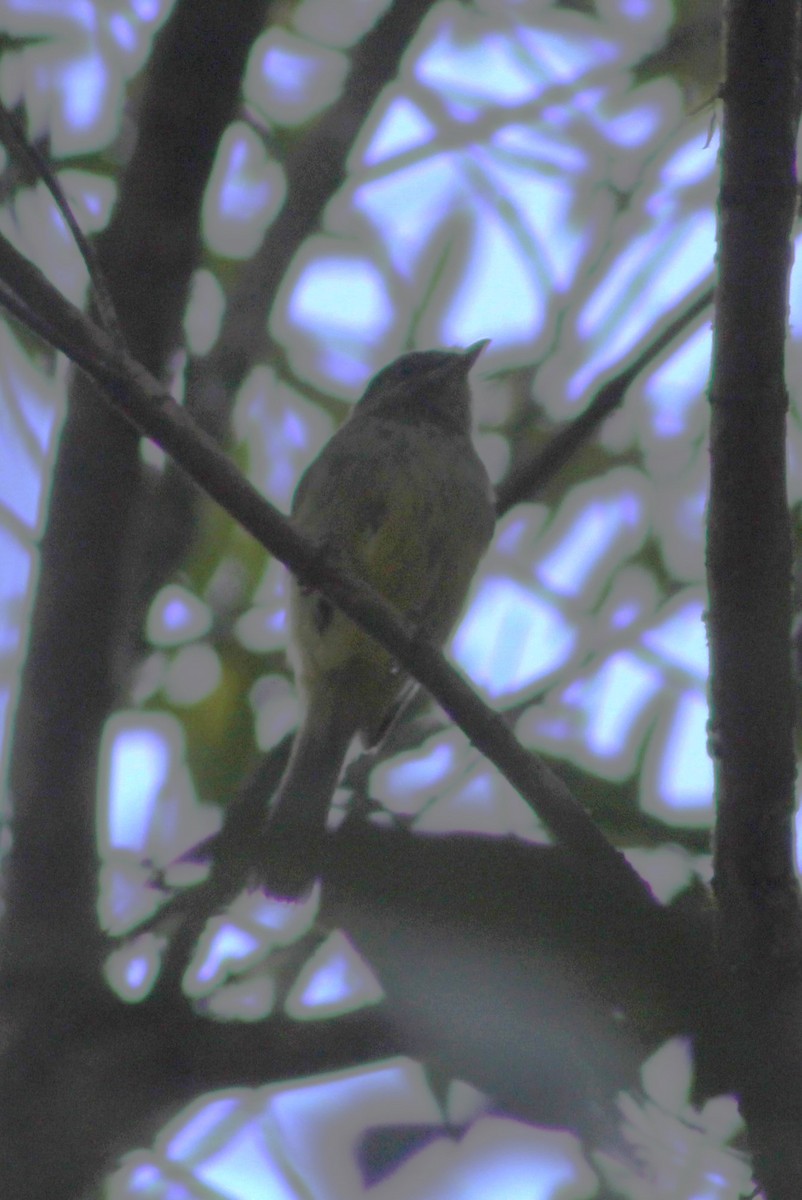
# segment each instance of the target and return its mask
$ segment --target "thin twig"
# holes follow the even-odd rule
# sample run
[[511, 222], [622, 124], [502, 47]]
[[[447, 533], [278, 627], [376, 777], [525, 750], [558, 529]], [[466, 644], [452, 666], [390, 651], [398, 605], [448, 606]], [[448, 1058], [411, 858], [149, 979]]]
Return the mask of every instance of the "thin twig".
[[44, 182], [70, 230], [88, 271], [101, 324], [121, 351], [125, 349], [125, 341], [110, 290], [93, 244], [83, 233], [55, 173], [46, 157], [35, 144], [27, 139], [12, 113], [0, 101], [0, 138], [11, 155], [23, 163], [33, 174]]
[[545, 447], [536, 454], [517, 465], [499, 485], [496, 492], [497, 514], [501, 517], [517, 503], [534, 498], [548, 484], [582, 444], [590, 438], [608, 416], [620, 406], [630, 386], [712, 303], [715, 289], [708, 285], [672, 320], [665, 325], [657, 335], [652, 335], [626, 367], [601, 387], [585, 410], [555, 434]]

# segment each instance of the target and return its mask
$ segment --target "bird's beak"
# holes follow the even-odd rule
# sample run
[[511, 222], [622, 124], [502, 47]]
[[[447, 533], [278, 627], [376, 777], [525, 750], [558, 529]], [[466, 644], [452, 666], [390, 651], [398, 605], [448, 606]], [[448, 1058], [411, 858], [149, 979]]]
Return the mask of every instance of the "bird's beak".
[[463, 359], [466, 373], [469, 371], [485, 348], [490, 344], [491, 339], [488, 338], [477, 341], [463, 351]]

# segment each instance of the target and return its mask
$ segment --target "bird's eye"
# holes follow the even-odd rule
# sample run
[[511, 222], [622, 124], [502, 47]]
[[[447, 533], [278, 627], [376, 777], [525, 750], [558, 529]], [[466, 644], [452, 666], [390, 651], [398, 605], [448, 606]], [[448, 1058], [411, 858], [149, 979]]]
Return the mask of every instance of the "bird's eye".
[[397, 371], [397, 378], [402, 379], [421, 376], [435, 370], [444, 365], [455, 356], [447, 352], [435, 350], [433, 351], [414, 351], [406, 354], [399, 358], [389, 369]]
[[417, 365], [414, 360], [418, 355], [406, 355], [387, 366], [375, 376], [371, 384], [371, 390], [377, 385], [385, 388], [390, 387], [414, 376], [417, 369]]
[[390, 370], [395, 377], [401, 380], [413, 377], [419, 369], [420, 365], [419, 360], [420, 354], [411, 354], [404, 356], [391, 365]]
[[378, 373], [370, 383], [366, 392], [365, 398], [375, 395], [377, 389], [383, 393], [397, 385], [409, 380], [420, 380], [430, 372], [453, 356], [441, 351], [412, 351], [401, 356]]

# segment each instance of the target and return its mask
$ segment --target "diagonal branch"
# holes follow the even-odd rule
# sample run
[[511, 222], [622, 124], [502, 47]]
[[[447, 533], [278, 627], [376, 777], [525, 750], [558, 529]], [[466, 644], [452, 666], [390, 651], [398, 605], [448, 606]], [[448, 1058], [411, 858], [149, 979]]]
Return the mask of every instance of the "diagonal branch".
[[320, 227], [325, 207], [345, 179], [347, 157], [380, 92], [396, 74], [400, 61], [434, 0], [395, 0], [353, 51], [350, 69], [339, 98], [290, 147], [282, 164], [285, 170], [286, 194], [284, 205], [268, 230], [259, 251], [243, 266], [228, 302], [218, 341], [209, 355], [191, 364], [187, 384], [187, 404], [202, 427], [219, 438], [225, 433], [232, 403], [255, 359], [266, 347], [267, 319], [289, 265], [303, 242]]
[[421, 639], [415, 625], [400, 617], [388, 603], [364, 583], [347, 575], [320, 549], [308, 541], [243, 477], [240, 471], [147, 371], [129, 357], [118, 353], [107, 335], [53, 289], [44, 276], [2, 239], [0, 243], [0, 278], [13, 276], [24, 301], [31, 309], [44, 310], [59, 332], [58, 346], [99, 386], [103, 395], [139, 432], [152, 438], [178, 465], [254, 537], [308, 585], [323, 592], [361, 626], [378, 639], [412, 675], [424, 684], [480, 751], [490, 758], [535, 810], [558, 841], [609, 882], [610, 889], [634, 904], [648, 903], [648, 890], [620, 853], [616, 851], [558, 777], [518, 743], [503, 719], [489, 708], [431, 644]]
[[514, 467], [496, 489], [498, 515], [502, 516], [517, 503], [531, 499], [545, 488], [578, 449], [622, 403], [628, 389], [637, 378], [654, 363], [665, 350], [700, 317], [713, 301], [713, 287], [706, 287], [655, 335], [651, 333], [626, 367], [601, 387], [583, 412], [554, 435], [543, 449]]

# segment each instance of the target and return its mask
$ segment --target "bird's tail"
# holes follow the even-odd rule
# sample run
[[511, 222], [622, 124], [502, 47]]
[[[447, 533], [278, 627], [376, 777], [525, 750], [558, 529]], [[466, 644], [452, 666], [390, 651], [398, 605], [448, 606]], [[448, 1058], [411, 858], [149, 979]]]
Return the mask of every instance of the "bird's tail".
[[317, 872], [330, 802], [339, 779], [346, 754], [355, 732], [352, 719], [345, 719], [347, 705], [332, 703], [327, 695], [312, 698], [295, 738], [288, 763], [268, 812], [265, 831], [265, 853], [264, 876], [268, 892], [276, 896], [294, 899], [303, 894], [313, 882]]

